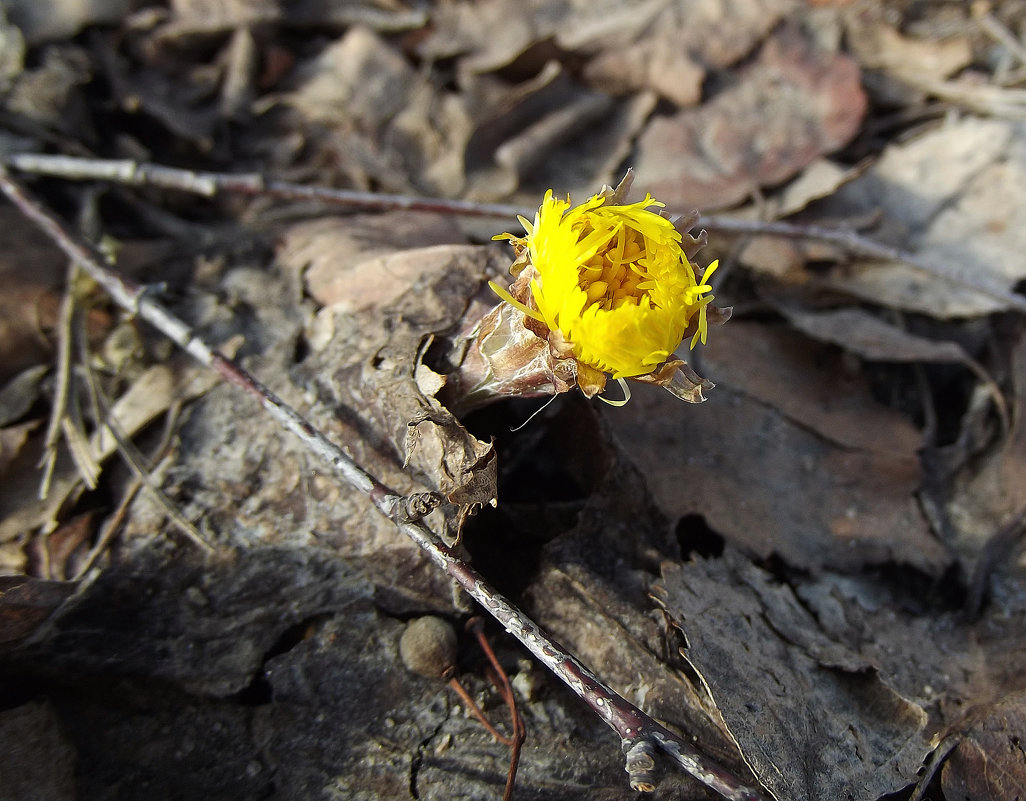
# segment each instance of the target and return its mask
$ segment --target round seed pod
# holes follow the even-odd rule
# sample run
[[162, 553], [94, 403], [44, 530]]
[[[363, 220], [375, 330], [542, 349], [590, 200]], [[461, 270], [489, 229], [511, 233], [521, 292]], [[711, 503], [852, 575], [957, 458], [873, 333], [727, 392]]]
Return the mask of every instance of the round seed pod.
[[457, 639], [455, 631], [447, 621], [435, 616], [426, 616], [409, 621], [400, 639], [399, 650], [401, 659], [407, 669], [420, 675], [431, 678], [448, 678], [456, 671]]

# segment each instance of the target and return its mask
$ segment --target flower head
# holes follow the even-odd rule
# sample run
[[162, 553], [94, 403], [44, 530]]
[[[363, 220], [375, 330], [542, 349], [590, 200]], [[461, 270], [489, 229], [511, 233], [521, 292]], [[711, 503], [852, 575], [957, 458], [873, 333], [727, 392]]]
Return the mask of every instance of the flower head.
[[[687, 259], [682, 236], [669, 219], [650, 209], [664, 206], [649, 195], [638, 203], [620, 204], [631, 175], [615, 191], [607, 189], [575, 207], [547, 192], [533, 223], [521, 217], [527, 236], [499, 235], [496, 239], [511, 239], [518, 257], [512, 269], [518, 279], [508, 292], [493, 284], [495, 291], [526, 314], [535, 333], [547, 338], [556, 358], [574, 358], [578, 367], [578, 384], [589, 396], [603, 390], [607, 373], [615, 379], [634, 378], [669, 385], [669, 374], [660, 368], [682, 364], [671, 357], [686, 335], [693, 334], [691, 344], [707, 340], [707, 306], [713, 298], [707, 279], [717, 266], [715, 262], [703, 272]], [[689, 244], [701, 246], [698, 240], [689, 237]]]

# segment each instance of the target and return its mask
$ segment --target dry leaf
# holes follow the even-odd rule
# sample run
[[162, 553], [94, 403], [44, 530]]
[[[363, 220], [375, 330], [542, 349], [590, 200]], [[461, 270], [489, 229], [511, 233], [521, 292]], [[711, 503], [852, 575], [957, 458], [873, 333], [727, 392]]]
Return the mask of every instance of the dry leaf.
[[[494, 250], [464, 245], [443, 245], [404, 251], [381, 257], [375, 270], [397, 276], [397, 284], [383, 296], [378, 282], [353, 281], [354, 294], [339, 306], [325, 308], [320, 316], [332, 316], [335, 333], [306, 368], [315, 370], [316, 382], [329, 388], [335, 401], [356, 412], [364, 440], [373, 429], [372, 440], [387, 446], [418, 481], [462, 504], [492, 503], [496, 495], [493, 445], [474, 439], [444, 407], [422, 394], [416, 380], [423, 348], [433, 332], [455, 327], [471, 296], [475, 294], [489, 270], [496, 270], [502, 258]], [[395, 463], [383, 469], [394, 475]]]
[[460, 96], [437, 90], [406, 61], [400, 52], [369, 29], [357, 25], [315, 57], [298, 65], [292, 81], [296, 89], [262, 99], [256, 107], [262, 111], [280, 103], [295, 109], [304, 119], [332, 129], [325, 147], [334, 146], [343, 162], [340, 166], [359, 186], [374, 181], [397, 192], [417, 189], [423, 193], [450, 196], [460, 194], [464, 182], [462, 156], [471, 132], [471, 116]]
[[826, 636], [790, 588], [728, 549], [720, 559], [664, 565], [661, 583], [655, 587], [655, 597], [686, 634], [690, 643], [685, 655], [705, 679], [724, 718], [761, 780], [780, 798], [796, 801], [836, 798], [871, 801], [911, 784], [930, 746], [924, 735], [926, 712], [888, 687], [877, 673], [857, 655]]
[[327, 47], [315, 58], [297, 68], [295, 78], [297, 89], [281, 97], [280, 101], [298, 110], [305, 118], [325, 123], [350, 126], [368, 134], [377, 134], [407, 105], [415, 90], [418, 80], [415, 72], [397, 51], [368, 29], [357, 27]]
[[42, 424], [42, 420], [38, 419], [0, 429], [0, 479], [5, 475], [11, 465], [21, 453], [29, 435]]
[[[112, 414], [126, 433], [132, 435], [176, 403], [188, 401], [202, 395], [218, 382], [213, 372], [193, 363], [184, 356], [168, 365], [157, 365], [145, 371], [113, 405]], [[51, 531], [57, 524], [56, 515], [66, 500], [81, 488], [77, 472], [66, 464], [58, 467], [47, 499], [37, 499], [39, 477], [35, 472], [25, 471], [17, 476], [17, 484], [7, 482], [8, 491], [0, 496], [0, 544], [23, 541], [28, 534], [38, 528]], [[117, 443], [105, 426], [91, 438], [90, 449], [100, 463], [116, 452]]]
[[[609, 26], [608, 40], [586, 67], [585, 76], [597, 87], [614, 94], [650, 90], [680, 107], [695, 105], [700, 99], [707, 68], [724, 68], [746, 56], [795, 4], [789, 0], [672, 0], [654, 4], [659, 13], [650, 19], [649, 10], [653, 4], [644, 4], [641, 9], [621, 4], [618, 10], [601, 16]], [[586, 26], [572, 25], [565, 28], [561, 40], [572, 48], [577, 40], [575, 33]]]
[[41, 382], [51, 369], [48, 365], [41, 364], [26, 369], [10, 380], [0, 391], [0, 427], [6, 426], [21, 419], [41, 397]]
[[400, 296], [420, 274], [415, 261], [404, 257], [403, 250], [466, 241], [451, 216], [399, 211], [376, 215], [331, 216], [294, 225], [285, 232], [278, 254], [278, 261], [285, 269], [302, 274], [303, 285], [311, 297], [321, 305], [336, 305], [341, 311], [354, 312], [374, 306], [382, 308]]
[[818, 340], [835, 344], [868, 360], [888, 362], [917, 363], [954, 363], [963, 365], [973, 372], [988, 387], [1003, 422], [1008, 425], [1008, 413], [1004, 397], [996, 383], [979, 363], [969, 355], [961, 345], [952, 341], [939, 341], [917, 336], [861, 309], [841, 309], [823, 312], [807, 312], [790, 308], [781, 310], [797, 329]]
[[973, 55], [970, 39], [966, 34], [958, 32], [941, 40], [933, 38], [916, 38], [904, 36], [891, 25], [882, 20], [886, 12], [881, 6], [876, 9], [861, 9], [859, 13], [846, 15], [845, 20], [852, 53], [864, 67], [887, 71], [898, 76], [921, 75], [937, 78], [950, 76], [971, 64]]
[[467, 107], [474, 109], [475, 129], [466, 144], [465, 160], [468, 177], [468, 195], [474, 199], [492, 200], [504, 197], [515, 191], [523, 180], [535, 172], [549, 189], [556, 176], [548, 176], [547, 163], [559, 162], [559, 148], [568, 148], [578, 155], [586, 144], [595, 144], [595, 158], [609, 159], [610, 142], [592, 141], [602, 134], [615, 136], [612, 148], [625, 146], [623, 115], [612, 113], [615, 104], [607, 95], [587, 90], [578, 84], [558, 62], [549, 61], [530, 79], [512, 87], [490, 76], [470, 76], [465, 81]]
[[1026, 182], [1026, 135], [1013, 123], [967, 117], [949, 122], [904, 144], [891, 145], [865, 175], [845, 186], [822, 207], [829, 216], [858, 218], [873, 211], [881, 215], [881, 226], [874, 236], [936, 265], [956, 279], [950, 280], [903, 264], [859, 261], [818, 282], [882, 305], [919, 312], [946, 319], [988, 313], [1006, 308], [1005, 302], [969, 288], [976, 284], [1011, 292], [1026, 275], [1022, 254], [1026, 246], [1026, 205], [1016, 188]]
[[1019, 692], [1012, 694], [991, 706], [975, 710], [958, 744], [948, 757], [942, 772], [942, 787], [946, 798], [962, 801], [1021, 801], [1026, 784], [1026, 693]]
[[76, 586], [74, 582], [53, 581], [22, 576], [1, 576], [0, 581], [0, 643], [6, 647], [29, 636], [72, 594]]
[[857, 66], [847, 56], [820, 51], [789, 27], [769, 40], [753, 63], [740, 74], [736, 83], [699, 108], [653, 119], [640, 138], [636, 163], [637, 183], [672, 207], [714, 209], [736, 204], [763, 185], [781, 183], [824, 154], [844, 145], [857, 131], [867, 106]]
[[940, 575], [951, 561], [945, 547], [933, 536], [919, 508], [916, 493], [920, 486], [919, 439], [913, 428], [893, 412], [880, 408], [859, 376], [848, 376], [822, 354], [830, 352], [772, 328], [733, 322], [717, 331], [703, 354], [701, 370], [715, 380], [717, 400], [681, 412], [678, 402], [664, 393], [639, 391], [625, 408], [607, 417], [628, 456], [638, 465], [662, 510], [675, 521], [701, 515], [713, 530], [750, 553], [764, 558], [774, 554], [789, 564], [812, 570], [828, 567], [851, 569], [893, 561], [912, 565], [931, 575]]

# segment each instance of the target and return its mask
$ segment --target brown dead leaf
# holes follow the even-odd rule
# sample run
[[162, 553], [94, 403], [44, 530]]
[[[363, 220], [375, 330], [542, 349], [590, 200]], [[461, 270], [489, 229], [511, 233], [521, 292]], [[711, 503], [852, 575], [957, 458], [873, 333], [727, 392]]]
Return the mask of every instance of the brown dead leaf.
[[86, 51], [71, 45], [55, 45], [46, 49], [41, 64], [20, 74], [4, 101], [4, 108], [23, 116], [46, 129], [66, 135], [75, 135], [91, 141], [96, 134], [82, 88], [90, 81], [93, 68]]
[[353, 312], [374, 306], [383, 307], [400, 296], [420, 274], [414, 261], [403, 257], [404, 250], [435, 245], [463, 243], [465, 239], [451, 216], [398, 211], [377, 215], [331, 216], [294, 225], [284, 235], [278, 254], [278, 263], [288, 270], [302, 273], [305, 289], [314, 300], [323, 306], [336, 305], [342, 311]]
[[779, 798], [794, 801], [842, 798], [871, 801], [911, 784], [930, 746], [923, 732], [927, 715], [921, 707], [893, 691], [863, 659], [826, 635], [792, 590], [729, 549], [718, 559], [663, 565], [662, 581], [654, 589], [655, 598], [688, 636], [687, 659], [705, 680], [719, 709], [757, 775]]
[[[865, 378], [852, 368], [847, 368], [834, 352], [800, 335], [782, 328], [733, 320], [728, 326], [718, 330], [701, 353], [703, 367], [716, 377], [717, 383], [726, 385], [774, 408], [795, 423], [815, 431], [818, 435], [843, 447], [889, 455], [902, 460], [912, 457], [922, 444], [920, 435], [907, 419], [873, 401]], [[806, 319], [815, 317], [814, 313], [804, 313]]]
[[50, 366], [41, 364], [26, 369], [13, 378], [0, 389], [0, 427], [4, 427], [22, 418], [41, 397], [41, 384], [43, 380], [50, 371]]
[[[643, 10], [624, 5], [603, 19], [610, 26], [598, 52], [586, 67], [585, 76], [596, 87], [615, 95], [650, 90], [680, 107], [693, 106], [700, 100], [706, 68], [724, 68], [746, 56], [794, 5], [790, 0], [675, 0], [656, 4], [659, 13], [649, 20]], [[561, 42], [571, 47], [596, 46], [594, 42], [577, 42], [574, 33], [585, 26], [570, 25], [562, 33]]]
[[962, 347], [955, 342], [930, 340], [913, 334], [861, 309], [851, 308], [817, 312], [786, 308], [782, 310], [792, 324], [803, 333], [820, 341], [836, 344], [869, 360], [904, 362], [949, 362], [966, 364], [972, 360]]
[[284, 24], [322, 32], [357, 25], [384, 32], [395, 32], [423, 26], [429, 20], [425, 9], [407, 8], [402, 4], [379, 0], [348, 0], [344, 3], [337, 3], [330, 0], [306, 0], [299, 2], [276, 0], [174, 0], [170, 3], [171, 17], [157, 32], [158, 38], [169, 44], [202, 36], [215, 36], [259, 25]]
[[864, 67], [886, 71], [899, 76], [922, 75], [938, 78], [950, 76], [969, 65], [973, 57], [972, 46], [968, 35], [957, 31], [944, 39], [928, 38], [915, 38], [903, 35], [884, 20], [886, 12], [882, 7], [868, 8], [864, 6], [858, 12], [844, 16], [851, 51]]
[[29, 557], [28, 574], [45, 579], [58, 580], [66, 580], [76, 576], [97, 526], [97, 511], [77, 515], [61, 525], [53, 532], [40, 534], [25, 547]]
[[30, 434], [43, 423], [42, 419], [38, 419], [0, 429], [0, 479], [6, 473], [12, 463], [20, 454]]
[[72, 593], [77, 585], [73, 582], [55, 581], [32, 578], [25, 576], [1, 576], [0, 581], [0, 644], [8, 645], [26, 638], [54, 612]]
[[[624, 596], [624, 588], [603, 580], [577, 563], [544, 569], [531, 585], [531, 603], [540, 624], [588, 665], [596, 666], [605, 681], [630, 701], [661, 721], [679, 729], [694, 741], [703, 752], [730, 766], [736, 775], [754, 786], [758, 782], [706, 684], [690, 680], [672, 664], [679, 661], [674, 654], [667, 665], [661, 628], [646, 610], [634, 608]], [[600, 532], [590, 531], [585, 536], [593, 540]]]
[[846, 375], [823, 348], [790, 333], [733, 321], [710, 338], [701, 368], [717, 382], [716, 401], [682, 411], [677, 401], [665, 393], [639, 391], [625, 408], [607, 416], [625, 451], [642, 471], [657, 501], [671, 520], [698, 514], [729, 541], [762, 558], [775, 554], [791, 565], [814, 570], [826, 567], [850, 569], [892, 561], [912, 565], [931, 575], [939, 575], [951, 561], [947, 551], [931, 532], [920, 511], [915, 494], [919, 488], [918, 434], [900, 416], [876, 404], [860, 376]]
[[308, 120], [349, 126], [368, 134], [376, 134], [408, 104], [417, 84], [416, 73], [397, 51], [368, 29], [357, 27], [324, 49], [318, 56], [298, 67], [294, 79], [297, 88], [278, 100], [296, 109]]
[[463, 153], [471, 133], [471, 117], [461, 96], [439, 90], [409, 64], [399, 51], [365, 26], [356, 26], [313, 58], [300, 63], [294, 73], [292, 91], [267, 97], [258, 104], [259, 111], [281, 104], [292, 108], [305, 120], [330, 129], [329, 144], [337, 150], [342, 168], [356, 185], [367, 186], [372, 181], [395, 191], [417, 190], [428, 194], [455, 196], [463, 190]]
[[[493, 201], [513, 193], [528, 177], [536, 176], [549, 189], [561, 177], [567, 190], [576, 188], [575, 180], [593, 179], [592, 171], [615, 168], [626, 153], [630, 138], [647, 115], [652, 99], [616, 104], [609, 96], [583, 88], [558, 62], [549, 61], [530, 79], [512, 87], [492, 76], [468, 76], [464, 81], [467, 107], [474, 109], [475, 128], [466, 145], [465, 157], [469, 198]], [[573, 153], [573, 162], [589, 147], [594, 148], [586, 159], [567, 166], [567, 153]], [[574, 170], [573, 176], [559, 175], [560, 169], [567, 171], [568, 166]], [[549, 172], [549, 165], [555, 165], [555, 175]]]
[[984, 314], [1006, 308], [1006, 304], [990, 295], [970, 290], [974, 283], [1010, 292], [1026, 275], [1022, 254], [1026, 246], [1026, 204], [1016, 188], [1026, 183], [1026, 134], [1015, 124], [1000, 120], [966, 117], [946, 121], [943, 125], [907, 142], [891, 145], [868, 171], [821, 205], [824, 213], [833, 218], [860, 218], [869, 213], [880, 214], [881, 223], [873, 238], [909, 251], [955, 277], [953, 281], [903, 264], [858, 261], [815, 283], [848, 292], [877, 304], [924, 313], [943, 319]]
[[[431, 489], [445, 493], [454, 502], [471, 504], [490, 503], [496, 496], [493, 446], [473, 438], [439, 402], [422, 394], [417, 379], [421, 353], [432, 332], [452, 328], [489, 271], [497, 269], [502, 256], [492, 249], [463, 245], [440, 245], [398, 252], [381, 257], [373, 271], [394, 275], [397, 282], [383, 294], [380, 281], [354, 281], [351, 286], [354, 294], [334, 307], [326, 307], [319, 316], [323, 324], [330, 319], [331, 336], [318, 338], [322, 344], [311, 364], [322, 364], [315, 380], [329, 389], [336, 401], [357, 413], [364, 440], [373, 431], [372, 439], [398, 457], [398, 463]], [[387, 471], [394, 473], [395, 463]]]
[[0, 93], [7, 93], [16, 78], [24, 71], [25, 43], [23, 35], [19, 27], [9, 22], [7, 18], [6, 9], [0, 9]]
[[862, 170], [855, 168], [845, 168], [826, 158], [819, 158], [806, 167], [798, 176], [771, 197], [765, 199], [759, 206], [759, 212], [763, 219], [778, 219], [801, 211], [814, 201], [832, 195], [840, 187], [854, 179]]
[[870, 361], [913, 363], [953, 363], [963, 365], [973, 372], [988, 388], [1006, 429], [1009, 423], [1009, 415], [1003, 394], [994, 380], [978, 362], [974, 359], [956, 342], [931, 340], [911, 333], [861, 309], [851, 308], [820, 312], [807, 312], [792, 308], [781, 310], [798, 330], [820, 341], [833, 343]]
[[958, 744], [947, 759], [942, 772], [942, 787], [946, 798], [962, 801], [1021, 801], [1026, 783], [1026, 693], [1020, 692], [1011, 695], [988, 707], [976, 710], [971, 716]]
[[608, 49], [588, 63], [585, 74], [590, 84], [613, 95], [627, 95], [634, 92], [650, 90], [680, 107], [694, 106], [700, 99], [705, 70], [681, 45], [677, 30], [660, 28], [657, 34], [629, 47], [616, 47]]
[[[627, 83], [634, 90], [665, 90], [671, 99], [690, 90], [672, 86], [675, 77], [682, 77], [687, 85], [697, 65], [724, 67], [740, 59], [797, 4], [790, 0], [647, 0], [626, 5], [619, 0], [572, 0], [555, 6], [547, 0], [489, 0], [472, 4], [441, 3], [432, 18], [433, 30], [420, 46], [421, 55], [430, 58], [444, 58], [463, 54], [461, 67], [472, 72], [490, 72], [511, 63], [533, 46], [553, 40], [563, 49], [596, 57], [598, 75]], [[626, 53], [632, 49], [646, 55], [648, 64], [644, 65]], [[613, 76], [616, 65], [623, 73]], [[683, 76], [674, 68], [685, 68]]]
[[542, 167], [525, 183], [536, 191], [533, 200], [542, 196], [547, 189], [557, 187], [579, 200], [591, 196], [604, 184], [615, 185], [620, 175], [620, 168], [630, 154], [634, 140], [656, 106], [658, 100], [653, 92], [642, 92], [613, 106], [599, 125], [590, 126], [548, 154]]
[[736, 83], [699, 108], [652, 120], [639, 140], [636, 165], [639, 183], [670, 206], [711, 209], [733, 205], [763, 185], [782, 182], [824, 154], [841, 147], [854, 135], [865, 113], [866, 101], [856, 64], [843, 54], [822, 52], [790, 27], [769, 39], [752, 65], [740, 72]]
[[11, 206], [0, 207], [0, 280], [4, 288], [0, 295], [0, 382], [5, 382], [24, 369], [48, 361], [52, 345], [44, 332], [53, 325], [59, 300], [59, 289], [64, 281], [66, 260], [56, 247]]

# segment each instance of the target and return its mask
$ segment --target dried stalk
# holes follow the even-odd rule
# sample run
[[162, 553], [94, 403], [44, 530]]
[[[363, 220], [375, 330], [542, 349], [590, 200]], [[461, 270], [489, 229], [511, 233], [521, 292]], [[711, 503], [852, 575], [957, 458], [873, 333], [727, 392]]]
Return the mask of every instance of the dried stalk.
[[[469, 216], [514, 219], [518, 214], [532, 218], [535, 210], [511, 205], [374, 193], [298, 184], [269, 179], [257, 173], [237, 174], [191, 171], [129, 160], [107, 160], [27, 153], [5, 156], [7, 165], [21, 171], [74, 180], [101, 180], [135, 186], [145, 186], [176, 190], [209, 197], [228, 192], [293, 200], [315, 201], [368, 210], [416, 210]], [[947, 265], [925, 260], [911, 252], [881, 244], [852, 230], [772, 221], [746, 220], [724, 216], [701, 217], [701, 224], [709, 230], [732, 234], [764, 235], [820, 241], [835, 245], [850, 255], [877, 260], [901, 262], [945, 281], [991, 297], [1020, 312], [1026, 313], [1026, 299], [1001, 286]]]
[[388, 518], [549, 669], [620, 736], [633, 790], [651, 790], [651, 755], [639, 762], [630, 756], [659, 749], [700, 782], [731, 801], [767, 801], [762, 792], [743, 783], [727, 769], [614, 692], [575, 657], [563, 649], [506, 598], [494, 591], [481, 574], [464, 561], [419, 519], [443, 500], [439, 493], [426, 493], [408, 497], [399, 495], [361, 468], [338, 446], [240, 366], [206, 343], [184, 322], [159, 303], [146, 288], [120, 275], [102, 253], [76, 235], [9, 174], [6, 165], [0, 160], [0, 187], [10, 200], [127, 311], [143, 318], [200, 362], [216, 371], [223, 379], [247, 392], [282, 426], [297, 436], [313, 454], [330, 466], [355, 489], [367, 496], [381, 514]]

